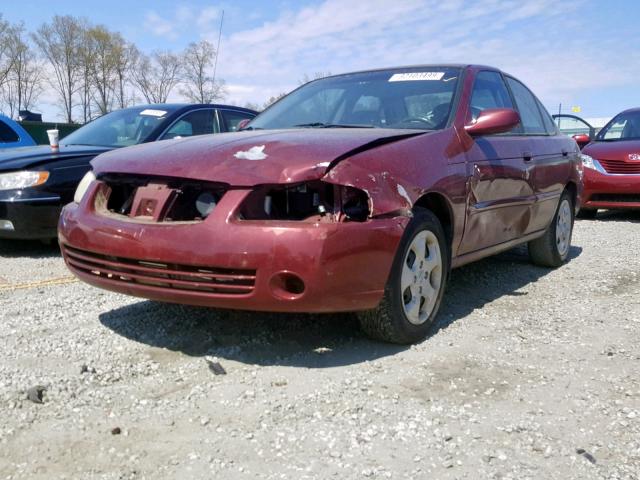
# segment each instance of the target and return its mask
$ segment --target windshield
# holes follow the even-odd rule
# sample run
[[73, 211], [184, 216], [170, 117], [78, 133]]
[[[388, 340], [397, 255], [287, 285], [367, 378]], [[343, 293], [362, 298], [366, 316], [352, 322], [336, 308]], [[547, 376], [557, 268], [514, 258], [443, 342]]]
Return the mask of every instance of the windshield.
[[109, 113], [83, 126], [60, 141], [64, 145], [85, 145], [115, 147], [124, 147], [144, 142], [153, 131], [171, 112], [165, 108], [129, 108]]
[[618, 115], [603, 128], [599, 133], [596, 140], [601, 141], [613, 141], [636, 140], [640, 139], [640, 111], [632, 111], [630, 112], [625, 112]]
[[285, 97], [254, 119], [246, 129], [321, 128], [346, 128], [350, 127], [416, 129], [431, 130], [442, 129], [447, 125], [452, 101], [461, 72], [459, 68], [443, 67], [417, 67], [350, 74], [316, 80], [301, 87]]

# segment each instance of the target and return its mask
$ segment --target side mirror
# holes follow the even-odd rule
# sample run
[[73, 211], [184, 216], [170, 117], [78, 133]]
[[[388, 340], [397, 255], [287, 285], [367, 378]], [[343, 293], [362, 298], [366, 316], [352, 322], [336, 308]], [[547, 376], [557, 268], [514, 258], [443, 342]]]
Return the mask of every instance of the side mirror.
[[236, 131], [239, 131], [243, 129], [249, 124], [251, 120], [249, 119], [242, 119], [237, 125]]
[[486, 109], [481, 111], [476, 121], [464, 127], [466, 132], [472, 136], [477, 136], [502, 133], [510, 131], [520, 123], [520, 116], [515, 110], [506, 108], [500, 108], [496, 109]]
[[571, 137], [575, 140], [579, 147], [581, 149], [588, 144], [591, 140], [590, 136], [586, 134], [576, 134]]

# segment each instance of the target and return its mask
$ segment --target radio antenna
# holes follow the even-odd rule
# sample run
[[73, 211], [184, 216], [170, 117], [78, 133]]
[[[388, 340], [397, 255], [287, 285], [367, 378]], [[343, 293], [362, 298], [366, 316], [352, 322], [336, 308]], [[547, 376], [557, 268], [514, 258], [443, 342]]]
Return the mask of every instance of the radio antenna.
[[216, 49], [216, 54], [214, 63], [213, 76], [212, 82], [215, 87], [215, 82], [216, 74], [218, 59], [220, 52], [221, 37], [223, 25], [224, 15], [224, 10], [222, 10], [222, 12], [220, 24], [218, 41]]

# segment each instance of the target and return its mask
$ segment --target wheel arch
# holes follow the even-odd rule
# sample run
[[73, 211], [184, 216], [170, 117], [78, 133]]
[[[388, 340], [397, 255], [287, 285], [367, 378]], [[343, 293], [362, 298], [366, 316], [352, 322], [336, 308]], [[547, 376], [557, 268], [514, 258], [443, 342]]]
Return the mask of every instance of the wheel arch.
[[572, 198], [574, 211], [577, 211], [579, 207], [577, 195], [578, 195], [578, 188], [575, 182], [571, 181], [569, 181], [565, 186], [565, 191], [569, 192]]
[[436, 192], [427, 192], [420, 197], [414, 204], [414, 207], [418, 207], [428, 209], [437, 217], [443, 228], [451, 255], [453, 237], [454, 219], [451, 205], [447, 198], [443, 194]]

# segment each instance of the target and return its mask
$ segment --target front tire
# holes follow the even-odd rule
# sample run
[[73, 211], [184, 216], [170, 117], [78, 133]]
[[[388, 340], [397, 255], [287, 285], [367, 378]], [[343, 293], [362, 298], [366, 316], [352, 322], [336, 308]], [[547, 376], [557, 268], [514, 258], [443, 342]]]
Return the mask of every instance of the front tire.
[[571, 239], [574, 221], [574, 210], [572, 198], [569, 192], [565, 191], [561, 196], [557, 209], [552, 222], [545, 232], [543, 236], [529, 242], [528, 245], [529, 254], [532, 262], [538, 265], [548, 267], [557, 267], [563, 264], [566, 260], [568, 256], [571, 244]]
[[428, 210], [416, 208], [412, 219], [406, 229], [395, 256], [383, 298], [376, 309], [358, 313], [361, 329], [369, 336], [375, 339], [398, 344], [411, 344], [424, 339], [431, 331], [443, 296], [450, 269], [449, 250], [443, 229], [437, 217]]

